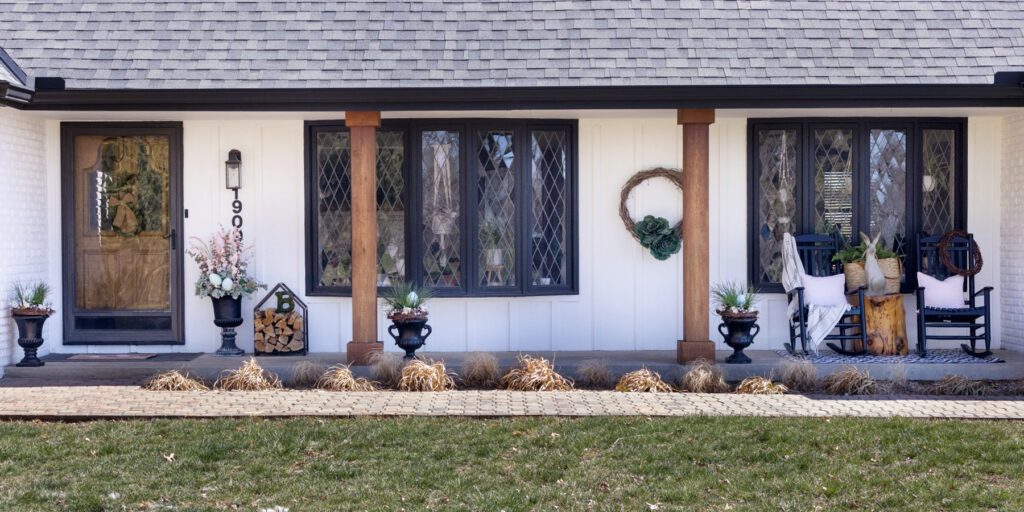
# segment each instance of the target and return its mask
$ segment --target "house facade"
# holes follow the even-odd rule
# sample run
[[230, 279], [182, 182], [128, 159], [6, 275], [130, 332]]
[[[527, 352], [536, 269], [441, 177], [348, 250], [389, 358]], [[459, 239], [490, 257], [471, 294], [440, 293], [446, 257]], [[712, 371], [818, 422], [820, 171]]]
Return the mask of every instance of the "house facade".
[[[1019, 2], [850, 6], [826, 13], [790, 1], [723, 6], [713, 2], [522, 2], [496, 14], [501, 3], [366, 2], [332, 5], [197, 3], [172, 4], [36, 3], [0, 1], [0, 189], [0, 286], [45, 279], [58, 313], [46, 324], [44, 352], [212, 352], [221, 344], [209, 300], [192, 293], [198, 270], [184, 253], [190, 237], [206, 238], [221, 226], [238, 226], [254, 249], [252, 272], [263, 283], [285, 283], [307, 306], [309, 352], [352, 352], [377, 339], [392, 351], [378, 294], [407, 281], [432, 287], [429, 351], [683, 350], [682, 342], [714, 340], [724, 349], [708, 299], [708, 286], [727, 281], [749, 282], [762, 289], [759, 348], [780, 349], [788, 339], [785, 297], [780, 288], [782, 233], [837, 233], [851, 243], [864, 231], [904, 255], [903, 291], [915, 287], [914, 244], [919, 236], [961, 228], [972, 232], [985, 258], [978, 284], [994, 286], [993, 348], [1024, 349], [1024, 61], [1024, 10]], [[634, 240], [619, 217], [623, 186], [639, 170], [680, 169], [682, 189], [668, 179], [647, 180], [626, 196], [624, 205], [634, 220], [649, 214], [682, 223], [682, 251], [660, 262]], [[0, 317], [0, 361], [21, 357], [7, 310]], [[229, 188], [226, 165], [233, 152], [241, 167], [238, 188]], [[255, 346], [249, 313], [237, 341], [248, 352]], [[915, 301], [907, 295], [908, 336], [914, 340]], [[242, 304], [250, 312], [262, 293]]]

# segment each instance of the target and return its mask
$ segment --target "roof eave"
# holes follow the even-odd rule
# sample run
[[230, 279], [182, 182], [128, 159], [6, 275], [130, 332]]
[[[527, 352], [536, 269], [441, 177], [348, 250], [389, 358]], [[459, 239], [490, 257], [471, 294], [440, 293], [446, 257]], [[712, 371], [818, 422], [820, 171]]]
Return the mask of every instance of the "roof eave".
[[6, 105], [21, 109], [26, 108], [31, 102], [33, 94], [33, 90], [19, 84], [15, 84], [5, 81], [0, 81], [0, 104]]
[[859, 108], [912, 107], [1024, 107], [1024, 86], [990, 84], [944, 85], [907, 85], [799, 85], [653, 86], [406, 88], [286, 89], [168, 89], [164, 90], [104, 89], [35, 90], [21, 108], [33, 110], [141, 111], [259, 111], [430, 110], [621, 109], [730, 108]]

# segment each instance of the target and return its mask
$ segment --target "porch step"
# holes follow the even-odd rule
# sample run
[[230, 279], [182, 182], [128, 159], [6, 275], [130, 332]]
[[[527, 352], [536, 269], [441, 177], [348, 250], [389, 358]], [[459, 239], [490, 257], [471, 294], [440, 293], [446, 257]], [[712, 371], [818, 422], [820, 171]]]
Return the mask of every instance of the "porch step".
[[[157, 373], [174, 369], [185, 370], [199, 377], [212, 380], [225, 370], [239, 367], [249, 356], [224, 358], [203, 354], [187, 361], [160, 359], [125, 361], [48, 361], [45, 366], [35, 368], [5, 367], [0, 386], [95, 385], [138, 385]], [[614, 376], [644, 367], [660, 373], [665, 381], [674, 381], [689, 368], [676, 364], [674, 351], [567, 351], [563, 352], [535, 351], [528, 353], [553, 360], [557, 371], [575, 378], [575, 369], [582, 360], [596, 359], [608, 366]], [[940, 364], [908, 364], [903, 366], [907, 379], [920, 381], [937, 380], [948, 374], [955, 374], [974, 379], [1013, 380], [1024, 377], [1024, 353], [999, 350], [995, 354], [1007, 362], [1003, 363]], [[717, 351], [716, 359], [725, 371], [727, 381], [738, 381], [750, 375], [781, 376], [785, 360], [774, 351], [746, 350], [754, 363], [743, 365], [724, 364], [724, 360], [732, 351]], [[302, 360], [314, 360], [326, 366], [345, 363], [345, 353], [317, 353], [306, 356], [263, 356], [256, 358], [263, 367], [287, 379], [294, 364]], [[423, 352], [425, 358], [445, 361], [449, 368], [459, 374], [468, 353]], [[876, 379], [890, 379], [897, 364], [859, 364], [858, 368], [867, 369]], [[513, 365], [518, 352], [493, 352], [503, 369]], [[837, 364], [816, 364], [816, 373], [819, 378], [840, 370], [844, 366]], [[351, 367], [356, 376], [370, 377], [369, 367]]]

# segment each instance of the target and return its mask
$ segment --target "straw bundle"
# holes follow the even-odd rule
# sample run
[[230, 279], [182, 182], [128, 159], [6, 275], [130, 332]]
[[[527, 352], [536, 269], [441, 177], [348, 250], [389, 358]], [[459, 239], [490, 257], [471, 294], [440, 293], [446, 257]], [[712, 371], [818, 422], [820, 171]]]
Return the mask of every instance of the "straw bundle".
[[250, 358], [250, 360], [242, 364], [240, 368], [224, 372], [215, 383], [215, 387], [223, 390], [234, 391], [262, 391], [273, 390], [282, 388], [282, 383], [279, 377], [271, 372], [264, 370], [254, 358]]
[[511, 390], [526, 391], [569, 391], [573, 389], [573, 381], [558, 374], [554, 369], [552, 363], [541, 357], [534, 358], [527, 355], [519, 355], [516, 366], [509, 370], [501, 379], [501, 387]]
[[172, 370], [157, 375], [148, 380], [142, 387], [147, 390], [156, 391], [205, 391], [210, 389], [200, 381], [180, 372], [176, 370]]
[[671, 386], [663, 381], [659, 373], [643, 368], [642, 369], [627, 373], [622, 376], [615, 387], [615, 391], [628, 392], [672, 392]]
[[316, 387], [322, 389], [332, 391], [373, 391], [377, 389], [376, 385], [364, 378], [355, 378], [347, 365], [337, 365], [330, 368], [320, 376], [316, 383]]
[[452, 372], [448, 372], [443, 361], [435, 361], [426, 362], [422, 360], [416, 359], [406, 364], [401, 373], [398, 389], [402, 391], [440, 391], [455, 390], [455, 385]]
[[724, 378], [724, 373], [723, 369], [711, 361], [702, 358], [695, 361], [689, 371], [680, 378], [679, 386], [682, 390], [701, 393], [719, 393], [726, 392], [730, 389]]

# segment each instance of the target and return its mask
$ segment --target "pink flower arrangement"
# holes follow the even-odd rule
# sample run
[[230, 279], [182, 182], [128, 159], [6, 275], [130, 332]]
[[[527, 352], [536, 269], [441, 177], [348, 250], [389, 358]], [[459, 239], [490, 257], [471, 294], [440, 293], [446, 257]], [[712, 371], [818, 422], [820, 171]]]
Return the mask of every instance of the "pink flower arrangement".
[[196, 294], [201, 297], [221, 298], [228, 295], [236, 299], [253, 293], [258, 289], [267, 287], [247, 274], [247, 269], [251, 256], [251, 246], [244, 246], [241, 233], [237, 228], [226, 229], [222, 227], [211, 238], [208, 243], [196, 237], [192, 237], [188, 253], [199, 266], [200, 276], [196, 283]]

